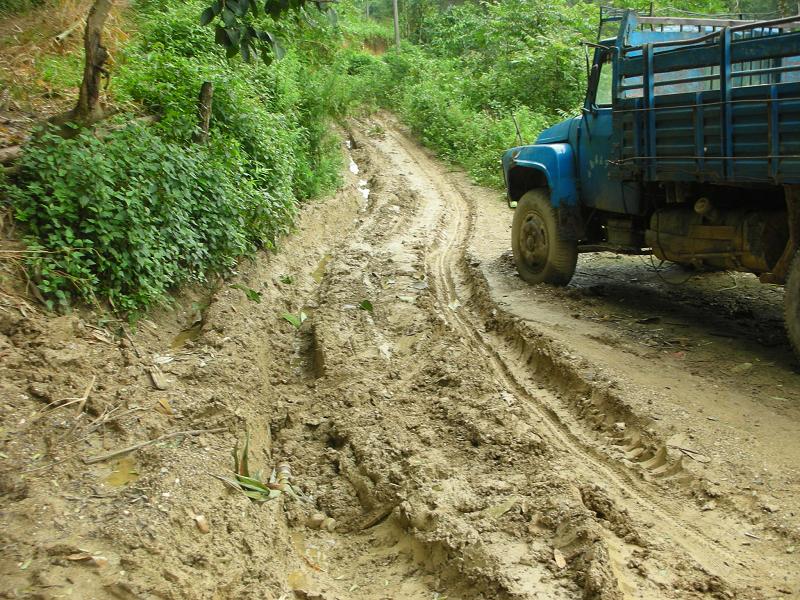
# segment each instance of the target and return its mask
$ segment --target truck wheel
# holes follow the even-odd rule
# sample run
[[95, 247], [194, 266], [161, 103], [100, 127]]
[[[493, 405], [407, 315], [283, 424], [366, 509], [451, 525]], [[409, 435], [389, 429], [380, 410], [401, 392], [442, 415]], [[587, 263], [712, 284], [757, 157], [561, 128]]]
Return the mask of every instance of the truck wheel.
[[559, 233], [556, 209], [551, 204], [549, 194], [545, 187], [528, 191], [519, 201], [515, 210], [512, 226], [512, 248], [518, 271], [522, 279], [532, 284], [545, 283], [556, 285], [566, 285], [574, 275], [577, 259], [577, 242], [573, 240], [566, 240]]
[[799, 359], [800, 357], [800, 250], [798, 250], [789, 268], [789, 272], [785, 286], [785, 323], [789, 339]]

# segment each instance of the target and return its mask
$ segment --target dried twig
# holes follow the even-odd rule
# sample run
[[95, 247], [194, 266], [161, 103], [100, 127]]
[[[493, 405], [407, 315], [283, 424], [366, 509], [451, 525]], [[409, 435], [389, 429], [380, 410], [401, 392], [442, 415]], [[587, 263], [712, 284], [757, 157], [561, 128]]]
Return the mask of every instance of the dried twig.
[[[45, 406], [40, 412], [40, 416], [50, 408], [57, 404], [54, 409], [59, 408], [63, 408], [76, 403], [79, 403], [79, 408], [78, 412], [81, 413], [86, 402], [87, 401], [96, 380], [96, 375], [93, 375], [91, 380], [85, 392], [82, 396], [59, 399], [52, 402]], [[64, 402], [64, 404], [59, 404], [57, 403]]]
[[92, 464], [105, 461], [123, 455], [130, 453], [147, 446], [160, 442], [179, 437], [195, 436], [207, 433], [219, 433], [227, 430], [225, 428], [213, 428], [215, 429], [191, 430], [175, 432], [163, 435], [148, 441], [142, 442], [104, 454], [91, 457], [85, 457], [82, 459], [85, 464]]
[[139, 358], [143, 357], [142, 356], [136, 345], [133, 340], [132, 337], [127, 330], [123, 324], [122, 330], [126, 338], [129, 342], [135, 354]]
[[85, 22], [82, 18], [74, 23], [69, 27], [65, 30], [54, 37], [55, 41], [60, 44]]

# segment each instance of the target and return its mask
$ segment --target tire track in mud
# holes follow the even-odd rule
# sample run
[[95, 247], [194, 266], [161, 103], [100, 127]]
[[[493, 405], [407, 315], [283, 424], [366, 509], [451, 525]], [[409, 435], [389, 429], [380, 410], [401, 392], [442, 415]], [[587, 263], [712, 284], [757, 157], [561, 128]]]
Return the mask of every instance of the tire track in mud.
[[[563, 413], [552, 408], [560, 401], [541, 391], [533, 392], [529, 389], [531, 382], [526, 375], [529, 367], [508, 339], [491, 332], [482, 332], [487, 302], [476, 301], [480, 315], [459, 304], [459, 297], [474, 297], [480, 294], [469, 270], [466, 247], [471, 236], [474, 221], [467, 198], [423, 152], [385, 121], [380, 120], [394, 148], [401, 148], [406, 156], [405, 169], [410, 161], [421, 175], [405, 176], [411, 182], [418, 177], [426, 179], [416, 191], [423, 201], [438, 205], [437, 244], [427, 257], [430, 275], [435, 281], [438, 308], [461, 334], [470, 341], [505, 386], [527, 406], [549, 443], [573, 455], [588, 481], [599, 480], [614, 488], [615, 503], [630, 509], [638, 521], [651, 527], [647, 538], [675, 544], [704, 570], [740, 588], [749, 588], [776, 565], [769, 560], [759, 560], [751, 556], [744, 557], [729, 545], [735, 540], [719, 540], [726, 535], [738, 533], [735, 523], [706, 523], [705, 528], [689, 523], [680, 515], [695, 512], [678, 502], [664, 500], [664, 490], [636, 480], [636, 472], [607, 456], [564, 422]], [[662, 452], [643, 462], [655, 470], [668, 464]], [[384, 151], [389, 160], [397, 162], [395, 157]], [[707, 533], [709, 525], [720, 528]], [[669, 475], [669, 471], [662, 469], [662, 474]]]

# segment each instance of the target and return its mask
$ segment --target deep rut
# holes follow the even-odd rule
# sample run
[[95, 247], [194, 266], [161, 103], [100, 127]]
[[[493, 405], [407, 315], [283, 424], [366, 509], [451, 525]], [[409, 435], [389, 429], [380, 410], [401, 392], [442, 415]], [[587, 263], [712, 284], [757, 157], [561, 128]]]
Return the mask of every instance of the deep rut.
[[[553, 409], [562, 401], [532, 381], [525, 357], [508, 339], [486, 329], [487, 306], [476, 298], [478, 294], [468, 268], [467, 247], [472, 231], [473, 220], [470, 202], [457, 183], [448, 179], [447, 173], [389, 122], [383, 119], [380, 124], [386, 132], [385, 138], [374, 143], [389, 161], [388, 169], [403, 173], [404, 182], [417, 198], [420, 206], [408, 230], [412, 232], [427, 230], [432, 242], [425, 253], [426, 270], [435, 293], [435, 309], [452, 328], [455, 335], [466, 340], [474, 355], [474, 368], [488, 367], [485, 374], [492, 377], [526, 409], [520, 418], [530, 424], [546, 446], [553, 449], [566, 469], [583, 482], [604, 487], [618, 513], [630, 514], [629, 520], [650, 542], [646, 546], [673, 557], [665, 559], [694, 564], [711, 578], [705, 589], [732, 597], [734, 590], [759, 598], [758, 575], [768, 573], [776, 555], [757, 557], [741, 551], [742, 524], [718, 519], [701, 518], [700, 512], [679, 494], [670, 497], [670, 486], [642, 481], [637, 472], [610, 458], [605, 451], [590, 443], [591, 436], [575, 430], [577, 423], [564, 423], [563, 412]], [[614, 535], [607, 535], [606, 543], [615, 559], [610, 569], [618, 579], [617, 590], [626, 596], [641, 597], [640, 574], [630, 571], [632, 552], [637, 549]], [[665, 464], [663, 457], [657, 457], [649, 463], [657, 468]]]

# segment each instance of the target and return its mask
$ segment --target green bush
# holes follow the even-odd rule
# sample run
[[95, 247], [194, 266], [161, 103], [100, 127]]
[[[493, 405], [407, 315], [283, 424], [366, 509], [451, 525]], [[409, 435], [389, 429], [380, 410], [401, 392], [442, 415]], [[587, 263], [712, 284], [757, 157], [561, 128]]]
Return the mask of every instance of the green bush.
[[85, 132], [70, 140], [46, 132], [26, 151], [21, 161], [23, 183], [6, 190], [15, 208], [16, 218], [27, 225], [29, 247], [42, 251], [32, 263], [41, 291], [49, 298], [51, 307], [68, 305], [78, 299], [94, 301], [96, 297], [108, 298], [115, 309], [127, 312], [145, 308], [162, 297], [169, 288], [184, 282], [202, 280], [209, 269], [222, 270], [233, 266], [237, 257], [271, 241], [281, 228], [288, 225], [288, 215], [262, 190], [258, 190], [245, 175], [245, 164], [235, 144], [218, 142], [208, 146], [184, 147], [167, 142], [146, 127], [133, 125], [109, 134], [102, 139]]
[[[275, 242], [278, 235], [290, 229], [300, 201], [323, 195], [338, 185], [343, 158], [337, 141], [330, 132], [329, 119], [339, 111], [329, 90], [336, 80], [336, 69], [325, 68], [338, 61], [339, 34], [328, 25], [302, 27], [292, 22], [275, 26], [293, 40], [284, 59], [270, 65], [225, 59], [223, 50], [213, 43], [213, 29], [198, 25], [205, 0], [141, 1], [134, 6], [138, 32], [118, 57], [111, 89], [116, 106], [159, 116], [157, 125], [132, 126], [106, 133], [102, 141], [87, 131], [69, 140], [45, 132], [26, 148], [17, 180], [0, 186], [27, 229], [29, 247], [42, 251], [29, 264], [50, 307], [59, 308], [81, 301], [109, 300], [115, 310], [135, 315], [161, 299], [174, 286], [232, 267], [238, 258]], [[202, 81], [215, 84], [209, 145], [201, 146], [191, 142], [197, 126], [197, 97]], [[51, 59], [44, 68], [46, 77], [61, 86], [74, 61]], [[134, 116], [124, 112], [119, 122]]]

